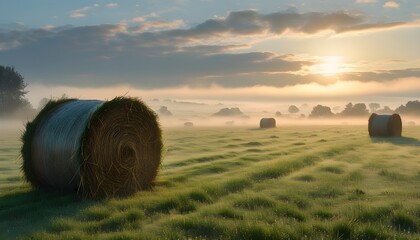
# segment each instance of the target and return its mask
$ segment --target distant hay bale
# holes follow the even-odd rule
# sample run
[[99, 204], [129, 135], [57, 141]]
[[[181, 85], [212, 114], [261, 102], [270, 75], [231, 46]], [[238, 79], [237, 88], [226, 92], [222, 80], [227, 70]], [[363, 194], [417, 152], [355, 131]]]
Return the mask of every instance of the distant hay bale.
[[260, 128], [275, 128], [276, 126], [276, 120], [273, 118], [262, 118], [260, 121]]
[[26, 180], [36, 187], [50, 188], [63, 190], [76, 191], [84, 198], [99, 198], [130, 195], [140, 190], [149, 190], [153, 186], [161, 160], [162, 145], [161, 130], [155, 113], [138, 99], [118, 97], [110, 101], [84, 100], [68, 99], [49, 102], [32, 122], [27, 123], [25, 132], [22, 137], [23, 145], [21, 150], [23, 161], [22, 169]]
[[192, 122], [185, 122], [184, 125], [184, 127], [193, 127], [194, 125], [194, 123]]
[[410, 126], [414, 126], [417, 124], [413, 121], [410, 121], [406, 123], [408, 124], [406, 125]]
[[229, 121], [225, 122], [225, 125], [230, 126], [234, 126], [235, 124], [236, 123], [232, 120], [233, 121]]
[[401, 136], [402, 128], [402, 123], [400, 115], [396, 114], [388, 115], [379, 115], [374, 113], [369, 117], [368, 129], [370, 137], [399, 137]]

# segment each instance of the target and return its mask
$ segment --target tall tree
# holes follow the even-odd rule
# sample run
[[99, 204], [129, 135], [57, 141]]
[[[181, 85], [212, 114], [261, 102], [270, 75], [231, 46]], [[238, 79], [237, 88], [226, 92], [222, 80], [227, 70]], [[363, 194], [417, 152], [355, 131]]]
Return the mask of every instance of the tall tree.
[[294, 105], [290, 105], [292, 106], [289, 106], [288, 110], [290, 114], [291, 112], [291, 114], [298, 113], [300, 111], [299, 108]]
[[402, 105], [395, 110], [397, 112], [402, 114], [415, 115], [420, 116], [420, 101], [416, 100], [414, 101], [408, 101], [405, 106], [403, 105]]
[[332, 117], [335, 115], [331, 112], [331, 108], [326, 106], [320, 105], [316, 105], [318, 106], [315, 106], [309, 116], [309, 118], [325, 118]]
[[24, 90], [26, 86], [25, 82], [23, 80], [23, 76], [16, 71], [13, 67], [3, 66], [0, 65], [0, 115], [5, 115], [10, 113], [18, 109], [29, 105], [29, 102], [23, 97], [28, 93]]
[[369, 114], [369, 112], [367, 109], [366, 105], [363, 103], [356, 103], [354, 106], [351, 102], [347, 104], [345, 108], [341, 113], [342, 116], [347, 116], [351, 117], [356, 116], [364, 116]]

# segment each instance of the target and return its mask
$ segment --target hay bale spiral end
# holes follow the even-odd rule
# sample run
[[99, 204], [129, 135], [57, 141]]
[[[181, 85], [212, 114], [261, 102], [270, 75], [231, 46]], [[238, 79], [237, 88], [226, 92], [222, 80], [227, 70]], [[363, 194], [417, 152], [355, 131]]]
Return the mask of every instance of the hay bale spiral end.
[[99, 198], [121, 196], [126, 196], [141, 190], [148, 190], [152, 188], [161, 162], [161, 155], [163, 146], [160, 127], [156, 114], [139, 99], [123, 97], [118, 97], [110, 101], [83, 100], [69, 99], [51, 101], [46, 105], [32, 122], [27, 123], [25, 131], [22, 136], [23, 145], [21, 151], [23, 160], [22, 169], [26, 180], [36, 187], [50, 188], [75, 191], [85, 198]]

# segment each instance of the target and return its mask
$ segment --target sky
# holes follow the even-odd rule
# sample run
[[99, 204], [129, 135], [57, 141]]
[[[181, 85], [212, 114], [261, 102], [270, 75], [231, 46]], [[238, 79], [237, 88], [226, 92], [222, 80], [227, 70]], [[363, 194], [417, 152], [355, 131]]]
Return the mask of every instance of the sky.
[[35, 107], [41, 98], [65, 95], [87, 99], [110, 99], [116, 96], [126, 95], [149, 99], [174, 99], [201, 102], [262, 102], [287, 103], [378, 102], [394, 107], [420, 97], [420, 2], [416, 0], [383, 1], [379, 0], [351, 0], [271, 1], [231, 0], [225, 1], [203, 0], [86, 1], [26, 0], [0, 1], [0, 65], [13, 67], [25, 77], [28, 92], [27, 97]]

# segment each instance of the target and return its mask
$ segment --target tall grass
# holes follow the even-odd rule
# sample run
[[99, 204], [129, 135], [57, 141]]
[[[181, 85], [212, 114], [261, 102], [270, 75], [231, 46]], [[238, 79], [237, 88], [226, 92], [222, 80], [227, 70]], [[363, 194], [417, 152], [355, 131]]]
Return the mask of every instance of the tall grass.
[[177, 128], [163, 130], [167, 150], [154, 191], [139, 192], [132, 197], [99, 201], [82, 201], [72, 194], [34, 190], [22, 181], [19, 169], [18, 154], [20, 146], [18, 139], [19, 132], [11, 130], [0, 137], [0, 239], [186, 239], [208, 238], [213, 239], [420, 239], [420, 211], [418, 200], [420, 195], [419, 174], [420, 165], [418, 145], [412, 143], [420, 138], [420, 127], [411, 127], [404, 132], [411, 141], [371, 141], [364, 126], [292, 126], [259, 131], [240, 127], [232, 128], [196, 128], [188, 130]]

